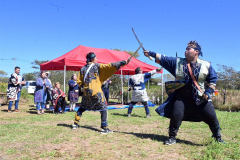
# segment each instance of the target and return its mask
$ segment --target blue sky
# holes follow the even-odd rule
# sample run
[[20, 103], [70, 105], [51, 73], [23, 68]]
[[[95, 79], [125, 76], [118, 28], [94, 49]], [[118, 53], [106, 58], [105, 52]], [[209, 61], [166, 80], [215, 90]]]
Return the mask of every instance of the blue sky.
[[[187, 43], [191, 40], [197, 40], [202, 47], [203, 56], [202, 59], [212, 62], [213, 67], [217, 70], [216, 64], [231, 66], [240, 72], [240, 13], [239, 8], [240, 4], [240, 0], [203, 0], [199, 1], [185, 0], [178, 1], [174, 0], [68, 0], [0, 0], [0, 69], [11, 75], [14, 65], [12, 58], [16, 58], [15, 64], [21, 67], [21, 73], [33, 72], [38, 70], [31, 69], [31, 64], [35, 59], [40, 60], [51, 60], [60, 56], [80, 45], [98, 48], [103, 48], [112, 49], [116, 48], [124, 50], [134, 51], [138, 48], [138, 44], [132, 32], [131, 28], [132, 26], [146, 49], [170, 56], [175, 56], [177, 51], [179, 57], [183, 57]], [[152, 65], [159, 66], [155, 62], [151, 61], [140, 52], [140, 60]]]

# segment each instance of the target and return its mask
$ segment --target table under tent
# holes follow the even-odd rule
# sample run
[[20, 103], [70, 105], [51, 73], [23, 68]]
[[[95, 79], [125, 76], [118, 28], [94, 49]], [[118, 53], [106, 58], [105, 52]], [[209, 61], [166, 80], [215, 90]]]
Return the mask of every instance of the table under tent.
[[[108, 63], [115, 62], [123, 60], [127, 60], [127, 59], [132, 56], [126, 52], [113, 50], [88, 47], [80, 45], [74, 49], [63, 55], [57, 58], [47, 62], [40, 65], [40, 69], [43, 70], [63, 70], [64, 72], [64, 91], [65, 93], [66, 71], [79, 71], [85, 64], [86, 66], [86, 56], [89, 52], [93, 52], [97, 55], [98, 63], [102, 63], [106, 64]], [[128, 79], [129, 81], [129, 76], [134, 75], [136, 67], [141, 67], [141, 68], [144, 74], [145, 73], [158, 68], [158, 67], [153, 66], [143, 62], [133, 57], [129, 63], [129, 64], [123, 67], [116, 72], [114, 73], [121, 75], [121, 88], [122, 92], [120, 93], [123, 93], [123, 79], [123, 75], [128, 75]], [[122, 95], [122, 104], [120, 105], [110, 105], [109, 104], [108, 109], [124, 109], [129, 107], [128, 105], [124, 105], [123, 102], [123, 94]], [[162, 74], [162, 104], [163, 102], [163, 69], [160, 73]], [[149, 101], [149, 106], [153, 106], [155, 105], [150, 102]], [[136, 107], [143, 107], [142, 105], [138, 106], [138, 105], [133, 106]], [[66, 111], [70, 110], [68, 109], [70, 108], [66, 107]], [[76, 110], [79, 108], [77, 107], [74, 109]], [[129, 93], [128, 96], [129, 98]]]

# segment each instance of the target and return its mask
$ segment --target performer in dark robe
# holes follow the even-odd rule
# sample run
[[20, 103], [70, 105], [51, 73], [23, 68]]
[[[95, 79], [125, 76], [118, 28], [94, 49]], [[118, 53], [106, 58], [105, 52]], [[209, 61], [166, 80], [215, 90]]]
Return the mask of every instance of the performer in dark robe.
[[215, 112], [210, 95], [214, 90], [217, 80], [217, 75], [210, 62], [198, 58], [200, 54], [202, 57], [201, 46], [195, 41], [190, 41], [187, 46], [185, 53], [186, 58], [174, 57], [170, 57], [150, 51], [144, 51], [145, 56], [151, 56], [155, 58], [155, 62], [159, 64], [168, 71], [175, 77], [175, 81], [165, 82], [166, 91], [169, 96], [167, 100], [156, 109], [156, 112], [160, 115], [165, 117], [170, 118], [169, 137], [164, 143], [170, 145], [176, 143], [176, 136], [182, 121], [194, 121], [196, 122], [203, 121], [210, 126], [209, 127], [212, 132], [213, 136], [217, 142], [225, 143], [221, 138], [220, 130], [220, 125]]
[[78, 110], [75, 115], [75, 120], [72, 129], [76, 129], [78, 128], [78, 124], [83, 112], [87, 110], [98, 111], [100, 111], [101, 115], [101, 122], [102, 134], [112, 133], [113, 131], [107, 128], [108, 125], [107, 120], [107, 105], [105, 97], [101, 88], [102, 84], [106, 80], [116, 72], [120, 67], [125, 65], [129, 63], [129, 60], [125, 60], [117, 62], [107, 64], [103, 64], [97, 63], [97, 59], [96, 55], [92, 52], [91, 52], [86, 56], [87, 60], [87, 64], [83, 67], [81, 69], [77, 79], [77, 82], [79, 86], [83, 85], [84, 93], [82, 97], [82, 100], [80, 108]]
[[148, 98], [147, 91], [145, 85], [146, 82], [154, 75], [159, 71], [161, 70], [160, 68], [158, 69], [153, 70], [147, 73], [143, 73], [140, 67], [138, 67], [135, 69], [135, 73], [137, 73], [131, 77], [129, 81], [129, 85], [132, 90], [133, 90], [132, 95], [132, 99], [130, 105], [129, 103], [128, 113], [128, 117], [131, 117], [131, 112], [132, 114], [133, 107], [137, 102], [141, 102], [144, 105], [146, 113], [146, 118], [150, 118], [150, 112], [148, 104], [149, 96]]

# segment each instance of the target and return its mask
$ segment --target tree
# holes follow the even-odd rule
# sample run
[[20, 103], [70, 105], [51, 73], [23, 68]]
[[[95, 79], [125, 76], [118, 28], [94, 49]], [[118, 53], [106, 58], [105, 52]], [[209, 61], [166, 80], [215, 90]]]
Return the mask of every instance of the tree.
[[9, 75], [5, 72], [6, 71], [0, 70], [0, 77], [5, 77], [3, 76]]
[[163, 77], [164, 82], [169, 81], [174, 81], [175, 79], [175, 77], [173, 75], [169, 74], [164, 74]]
[[223, 104], [225, 104], [226, 96], [226, 89], [237, 89], [238, 86], [239, 88], [240, 82], [240, 73], [235, 71], [233, 67], [229, 67], [225, 65], [223, 65], [217, 64], [218, 68], [217, 77], [218, 75], [218, 80], [217, 87], [222, 88], [224, 89], [223, 94], [224, 92], [224, 97]]
[[43, 63], [48, 62], [48, 60], [44, 60], [40, 61], [38, 60], [36, 60], [30, 64], [34, 65], [31, 67], [35, 69], [40, 69], [40, 65]]
[[30, 73], [25, 73], [22, 75], [26, 81], [30, 81], [31, 80], [35, 81], [37, 78], [39, 74], [39, 72], [35, 72], [37, 71]]

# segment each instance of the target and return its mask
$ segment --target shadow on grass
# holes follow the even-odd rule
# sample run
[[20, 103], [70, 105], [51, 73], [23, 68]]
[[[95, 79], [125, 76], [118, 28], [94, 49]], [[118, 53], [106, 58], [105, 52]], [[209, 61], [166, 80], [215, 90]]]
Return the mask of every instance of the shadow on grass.
[[[32, 114], [37, 114], [37, 113], [36, 109], [28, 109], [30, 110], [25, 112]], [[45, 108], [44, 112], [48, 114], [53, 114], [53, 111], [49, 110], [46, 110]]]
[[[81, 128], [84, 128], [88, 129], [99, 132], [100, 130], [101, 132], [101, 130], [94, 128], [90, 126], [82, 126], [78, 125], [80, 129]], [[71, 128], [72, 130], [72, 125], [66, 124], [57, 124], [57, 126], [65, 126], [63, 127]]]
[[[131, 134], [137, 137], [144, 139], [148, 139], [148, 138], [152, 140], [156, 140], [162, 142], [164, 142], [167, 138], [168, 140], [168, 136], [161, 135], [151, 134], [141, 133], [125, 132], [115, 131], [116, 134], [116, 132], [118, 133]], [[201, 144], [192, 143], [191, 141], [184, 140], [181, 140], [177, 138], [177, 143], [179, 143], [195, 146], [204, 146]]]
[[[118, 133], [131, 134], [142, 139], [146, 139], [150, 138], [152, 140], [156, 140], [162, 142], [164, 142], [168, 137], [169, 136], [160, 135], [152, 134], [140, 133], [128, 132], [114, 131], [114, 133]], [[202, 144], [198, 144], [190, 142], [191, 141], [177, 139], [177, 143], [179, 143], [195, 146], [205, 146]], [[90, 126], [82, 126], [79, 128], [84, 128], [99, 132], [101, 130], [92, 127]], [[71, 127], [71, 125], [63, 124], [58, 124], [58, 126], [62, 126]]]
[[[128, 115], [127, 114], [115, 113], [111, 113], [112, 115], [123, 116], [124, 117], [128, 117]], [[145, 116], [141, 116], [133, 114], [131, 114], [131, 117], [144, 117], [145, 119]]]
[[4, 112], [8, 112], [8, 110], [6, 109], [4, 109], [0, 111]]

